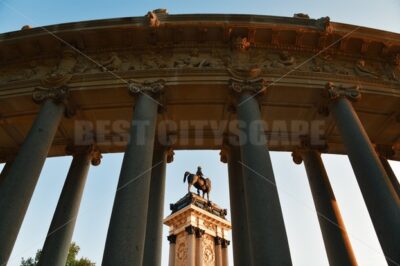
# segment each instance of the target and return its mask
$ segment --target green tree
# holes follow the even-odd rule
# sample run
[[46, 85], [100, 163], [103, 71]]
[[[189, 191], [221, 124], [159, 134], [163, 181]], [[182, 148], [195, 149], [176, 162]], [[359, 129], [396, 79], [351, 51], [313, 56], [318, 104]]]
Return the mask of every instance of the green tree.
[[[73, 242], [72, 242], [70, 246], [66, 264], [66, 266], [95, 266], [95, 263], [91, 262], [89, 259], [85, 258], [80, 258], [79, 260], [76, 258], [80, 250], [80, 247]], [[37, 266], [42, 252], [41, 250], [38, 250], [34, 258], [30, 258], [26, 259], [22, 258], [21, 265], [19, 266]]]

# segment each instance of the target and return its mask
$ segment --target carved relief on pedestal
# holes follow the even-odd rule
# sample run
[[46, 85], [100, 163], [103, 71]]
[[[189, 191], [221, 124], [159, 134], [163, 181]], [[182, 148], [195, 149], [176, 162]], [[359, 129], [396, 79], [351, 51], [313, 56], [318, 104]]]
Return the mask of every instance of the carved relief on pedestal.
[[203, 265], [206, 266], [214, 266], [215, 264], [215, 256], [214, 241], [212, 236], [206, 234], [206, 235], [203, 236], [202, 241], [202, 245], [203, 249], [202, 254]]
[[188, 254], [188, 249], [186, 235], [185, 233], [182, 233], [177, 236], [176, 244], [175, 263], [176, 266], [187, 266]]

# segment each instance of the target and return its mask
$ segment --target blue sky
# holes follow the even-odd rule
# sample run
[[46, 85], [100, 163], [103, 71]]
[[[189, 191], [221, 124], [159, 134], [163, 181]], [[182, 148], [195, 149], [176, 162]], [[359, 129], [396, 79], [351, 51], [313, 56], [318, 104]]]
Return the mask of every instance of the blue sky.
[[[367, 0], [349, 0], [267, 1], [225, 1], [192, 0], [180, 1], [124, 1], [120, 0], [106, 1], [81, 0], [57, 1], [44, 0], [38, 1], [24, 1], [0, 0], [0, 32], [17, 30], [27, 23], [33, 27], [67, 22], [105, 18], [132, 16], [141, 16], [156, 8], [167, 8], [171, 14], [188, 13], [240, 13], [291, 16], [295, 13], [304, 12], [315, 18], [329, 16], [335, 21], [371, 27], [400, 33], [400, 0]], [[303, 165], [295, 165], [292, 161], [289, 153], [273, 152], [272, 159], [294, 265], [328, 265], [316, 215]], [[106, 154], [100, 166], [91, 168], [73, 238], [81, 247], [81, 255], [89, 258], [100, 264], [123, 154]], [[356, 181], [346, 156], [324, 155], [323, 158], [347, 229], [358, 261], [360, 265], [386, 265], [378, 242]], [[42, 247], [71, 159], [67, 157], [47, 159], [11, 257], [9, 265], [18, 265], [22, 257], [33, 256], [36, 250]], [[201, 164], [206, 175], [212, 177], [213, 183], [212, 200], [221, 206], [229, 208], [227, 173], [226, 164], [220, 163], [218, 151], [177, 151], [174, 162], [167, 166], [167, 180], [165, 206], [165, 215], [169, 215], [169, 203], [174, 202], [186, 193], [186, 186], [182, 184], [182, 174], [188, 170], [193, 171]], [[167, 265], [167, 254], [166, 227], [164, 231], [163, 265]], [[400, 162], [390, 162], [398, 177], [400, 176]]]

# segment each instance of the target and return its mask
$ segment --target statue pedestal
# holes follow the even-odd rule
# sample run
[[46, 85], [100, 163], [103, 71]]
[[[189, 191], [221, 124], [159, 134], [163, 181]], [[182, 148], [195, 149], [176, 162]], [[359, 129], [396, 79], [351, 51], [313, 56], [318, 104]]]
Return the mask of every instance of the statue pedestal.
[[189, 193], [174, 204], [171, 204], [171, 215], [164, 219], [164, 224], [169, 226], [169, 235], [168, 239], [170, 242], [169, 266], [228, 266], [228, 255], [227, 248], [230, 242], [228, 239], [228, 233], [231, 229], [231, 223], [225, 219], [227, 211], [212, 203], [193, 193]]

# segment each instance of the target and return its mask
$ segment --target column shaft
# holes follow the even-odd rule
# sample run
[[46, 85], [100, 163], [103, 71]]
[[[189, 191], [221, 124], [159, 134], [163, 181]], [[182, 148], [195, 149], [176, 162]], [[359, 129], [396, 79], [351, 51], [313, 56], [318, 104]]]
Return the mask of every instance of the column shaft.
[[228, 251], [228, 244], [225, 243], [228, 241], [224, 240], [225, 244], [222, 245], [222, 265], [225, 266], [229, 266]]
[[169, 250], [169, 261], [168, 265], [171, 266], [175, 266], [175, 248], [176, 244], [174, 243], [170, 243]]
[[243, 93], [240, 98], [237, 110], [239, 121], [246, 123], [240, 135], [241, 149], [241, 155], [243, 163], [243, 173], [245, 193], [245, 200], [247, 208], [247, 221], [249, 228], [249, 235], [251, 251], [251, 256], [253, 265], [291, 265], [291, 260], [289, 247], [281, 208], [271, 162], [268, 150], [266, 146], [266, 138], [263, 127], [260, 123], [261, 121], [261, 116], [257, 100], [247, 93]]
[[373, 224], [380, 243], [389, 265], [393, 265], [394, 262], [400, 262], [400, 249], [399, 245], [400, 241], [400, 200], [397, 196], [395, 191], [369, 139], [365, 130], [362, 125], [349, 100], [345, 98], [341, 98], [334, 102], [332, 109], [339, 131], [341, 135], [357, 180]]
[[200, 235], [196, 235], [196, 266], [202, 266], [203, 264], [203, 251], [202, 240], [202, 236]]
[[90, 165], [91, 157], [89, 153], [81, 153], [74, 156], [59, 200], [42, 251], [41, 257], [38, 265], [65, 265], [66, 263], [77, 216], [79, 211], [80, 204]]
[[8, 173], [6, 178], [0, 187], [0, 211], [1, 215], [0, 224], [0, 265], [7, 263], [29, 204], [41, 171], [61, 119], [65, 108], [63, 104], [57, 104], [50, 100], [46, 100], [42, 106], [39, 113], [23, 143]]
[[221, 247], [221, 239], [217, 239], [219, 240], [216, 240], [215, 247], [215, 265], [218, 266], [223, 266], [222, 250]]
[[148, 207], [147, 220], [144, 254], [143, 265], [157, 266], [161, 265], [162, 234], [164, 205], [165, 185], [166, 161], [166, 153], [165, 149], [160, 147], [155, 149], [153, 155], [153, 163], [152, 161], [153, 168], [151, 172], [150, 191]]
[[11, 167], [12, 163], [13, 162], [9, 161], [7, 162], [6, 162], [1, 172], [0, 177], [0, 185], [1, 187], [2, 183], [5, 179]]
[[157, 112], [157, 103], [147, 95], [140, 94], [136, 103], [130, 134], [131, 138], [127, 146], [123, 161], [117, 189], [106, 241], [102, 265], [142, 265], [145, 240], [147, 217], [151, 173]]
[[380, 155], [380, 160], [388, 176], [393, 187], [396, 192], [397, 195], [400, 199], [400, 184], [394, 172], [387, 159], [381, 156]]
[[195, 261], [196, 253], [196, 243], [195, 234], [193, 233], [188, 233], [187, 237], [188, 239], [188, 255], [187, 260], [188, 266], [195, 266], [196, 260]]
[[228, 163], [229, 185], [230, 204], [231, 208], [232, 229], [233, 251], [234, 264], [240, 266], [244, 266], [248, 265], [250, 255], [249, 227], [248, 229], [246, 206], [245, 198], [244, 194], [243, 173], [242, 165], [240, 164], [241, 160], [240, 149], [234, 146], [230, 147], [227, 155]]
[[301, 151], [308, 178], [316, 210], [318, 214], [318, 218], [325, 246], [330, 265], [357, 265], [357, 264], [340, 212], [332, 189], [325, 169], [321, 158], [318, 152], [309, 150], [311, 151]]
[[169, 257], [168, 266], [175, 266], [176, 246], [176, 235], [169, 235], [168, 238], [167, 238], [170, 244], [169, 245]]

